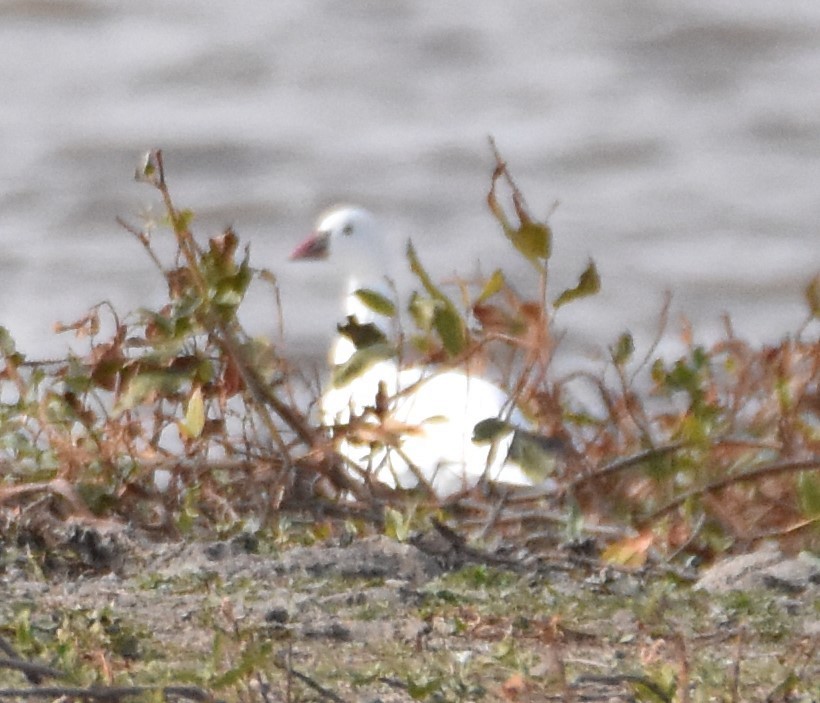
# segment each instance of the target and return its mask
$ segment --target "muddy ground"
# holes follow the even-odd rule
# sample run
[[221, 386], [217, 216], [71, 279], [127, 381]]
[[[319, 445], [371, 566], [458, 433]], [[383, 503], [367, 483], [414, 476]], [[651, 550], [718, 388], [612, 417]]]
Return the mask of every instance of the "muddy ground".
[[[0, 699], [70, 699], [89, 686], [146, 686], [130, 691], [141, 697], [263, 701], [402, 701], [513, 700], [530, 701], [723, 700], [820, 701], [820, 562], [807, 555], [789, 558], [773, 547], [725, 561], [696, 577], [657, 563], [636, 573], [607, 567], [572, 547], [557, 548], [551, 556], [524, 561], [518, 553], [466, 547], [433, 529], [402, 544], [382, 536], [332, 539], [305, 547], [246, 537], [223, 542], [156, 543], [126, 532], [102, 534], [80, 529], [41, 552], [28, 545], [4, 545], [0, 578], [0, 632], [8, 655], [0, 672]], [[58, 679], [13, 665], [14, 661], [45, 664], [64, 674]]]

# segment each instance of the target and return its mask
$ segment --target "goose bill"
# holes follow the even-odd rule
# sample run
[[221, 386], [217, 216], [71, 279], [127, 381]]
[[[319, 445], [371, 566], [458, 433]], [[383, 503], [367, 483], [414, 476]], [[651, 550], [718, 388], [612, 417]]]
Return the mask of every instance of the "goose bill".
[[296, 248], [290, 255], [290, 260], [308, 260], [325, 259], [328, 255], [328, 233], [318, 232], [310, 235], [301, 243]]

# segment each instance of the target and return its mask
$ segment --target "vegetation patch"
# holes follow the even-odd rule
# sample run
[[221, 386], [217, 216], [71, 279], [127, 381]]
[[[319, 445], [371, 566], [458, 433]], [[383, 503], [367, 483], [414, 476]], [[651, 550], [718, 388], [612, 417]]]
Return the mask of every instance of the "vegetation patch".
[[[364, 299], [394, 320], [395, 340], [347, 328], [363, 356], [387, 351], [443, 368], [481, 367], [500, 380], [528, 420], [528, 427], [511, 427], [499, 420], [476, 425], [476, 439], [489, 442], [496, 432], [521, 432], [516, 458], [535, 480], [531, 488], [485, 484], [442, 501], [424, 487], [404, 492], [380, 484], [337, 452], [340, 441], [355, 441], [354, 426], [322, 427], [316, 418], [309, 380], [270, 341], [250, 338], [236, 317], [251, 281], [265, 281], [277, 300], [276, 276], [253, 266], [249, 251], [230, 228], [204, 242], [194, 235], [194, 215], [173, 201], [160, 151], [150, 152], [137, 177], [156, 192], [161, 214], [122, 227], [153, 262], [168, 287], [165, 305], [123, 315], [104, 302], [59, 331], [74, 334], [76, 351], [57, 361], [32, 360], [0, 327], [0, 698], [279, 700], [814, 700], [818, 699], [818, 547], [820, 536], [820, 343], [820, 275], [805, 285], [806, 321], [781, 341], [757, 348], [735, 335], [727, 318], [724, 338], [703, 343], [684, 320], [673, 332], [665, 303], [653, 344], [639, 351], [627, 330], [609, 348], [601, 371], [554, 371], [575, 300], [595, 295], [603, 284], [591, 260], [568, 290], [551, 290], [553, 230], [533, 216], [498, 151], [486, 201], [501, 233], [539, 275], [538, 291], [517, 292], [499, 269], [482, 280], [440, 285], [425, 271], [424, 253], [408, 245], [407, 261], [420, 286], [409, 302]], [[701, 574], [768, 544], [772, 555], [735, 575], [734, 587], [713, 589]], [[659, 355], [660, 342], [673, 334], [683, 352], [673, 359]], [[376, 426], [368, 442], [396, 441], [390, 428]], [[376, 398], [367, 421], [379, 417]]]

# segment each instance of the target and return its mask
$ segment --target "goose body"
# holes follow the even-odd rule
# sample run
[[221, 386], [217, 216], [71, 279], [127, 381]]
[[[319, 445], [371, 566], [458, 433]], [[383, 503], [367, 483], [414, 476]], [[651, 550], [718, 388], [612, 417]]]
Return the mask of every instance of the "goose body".
[[[329, 427], [344, 427], [337, 449], [351, 464], [381, 482], [394, 487], [411, 488], [423, 483], [441, 498], [472, 488], [482, 479], [529, 486], [531, 482], [518, 466], [506, 460], [513, 433], [482, 445], [472, 441], [474, 426], [489, 418], [507, 419], [509, 402], [501, 388], [483, 378], [455, 369], [437, 371], [424, 367], [400, 368], [393, 358], [374, 360], [363, 372], [326, 390], [321, 399], [322, 422]], [[390, 296], [386, 281], [386, 245], [374, 216], [360, 207], [339, 207], [320, 217], [314, 232], [290, 256], [295, 260], [327, 259], [345, 275], [344, 312], [361, 324], [384, 322], [354, 294], [362, 288]], [[357, 348], [343, 336], [332, 346], [331, 361], [337, 367], [349, 361]], [[523, 419], [515, 413], [509, 418], [515, 425]]]

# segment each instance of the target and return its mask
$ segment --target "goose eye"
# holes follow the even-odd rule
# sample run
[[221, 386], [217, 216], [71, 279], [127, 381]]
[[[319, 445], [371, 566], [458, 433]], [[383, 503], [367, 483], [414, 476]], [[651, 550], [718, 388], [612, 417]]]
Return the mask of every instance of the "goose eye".
[[353, 226], [352, 224], [348, 224], [344, 226], [342, 231], [345, 236], [350, 236], [353, 232]]

